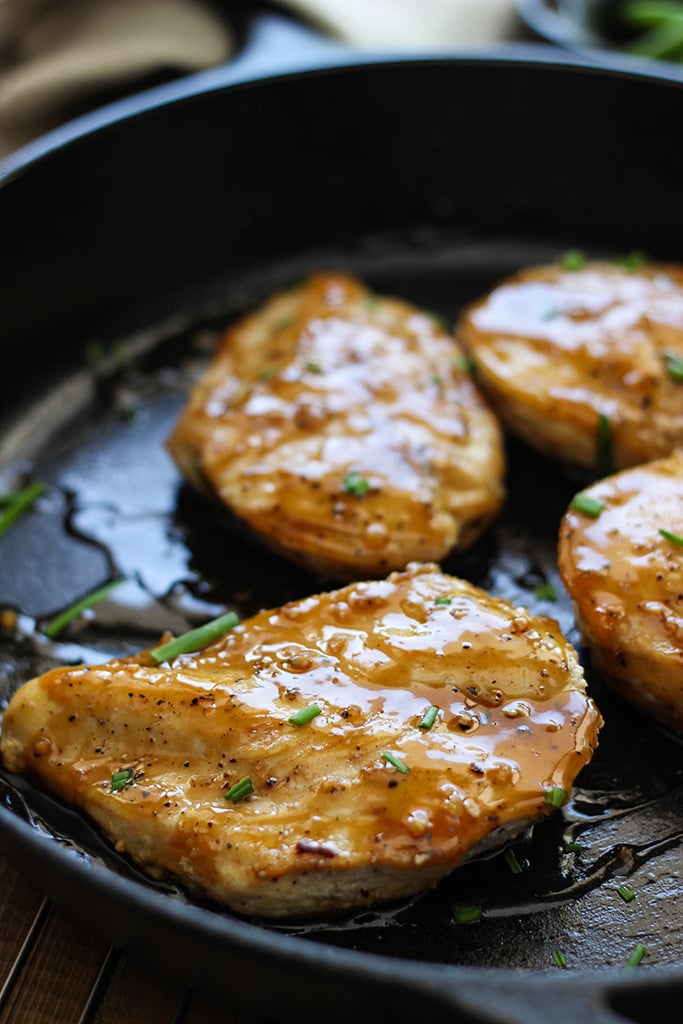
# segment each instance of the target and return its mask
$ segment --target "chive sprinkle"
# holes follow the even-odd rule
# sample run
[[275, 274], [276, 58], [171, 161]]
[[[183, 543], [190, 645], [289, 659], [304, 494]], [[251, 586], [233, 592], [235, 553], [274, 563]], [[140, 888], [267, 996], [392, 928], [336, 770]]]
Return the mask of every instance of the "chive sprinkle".
[[666, 368], [669, 375], [673, 380], [679, 383], [683, 383], [683, 358], [671, 353], [664, 353], [664, 359], [666, 364]]
[[453, 921], [457, 924], [472, 924], [480, 921], [482, 916], [482, 908], [479, 906], [466, 906], [456, 906], [453, 910]]
[[545, 600], [553, 602], [557, 601], [557, 590], [551, 582], [548, 581], [538, 585], [534, 589], [534, 594], [537, 599], [541, 600]]
[[563, 254], [560, 261], [563, 268], [569, 271], [576, 271], [581, 269], [585, 266], [586, 260], [585, 254], [581, 250], [572, 249]]
[[522, 874], [523, 869], [513, 849], [507, 848], [504, 852], [504, 858], [508, 867], [513, 874]]
[[613, 261], [615, 265], [628, 270], [636, 270], [641, 268], [647, 260], [647, 255], [641, 251], [634, 251], [626, 255]]
[[343, 486], [344, 491], [356, 497], [362, 497], [366, 495], [370, 489], [370, 485], [368, 480], [355, 471], [351, 471], [344, 477]]
[[436, 706], [431, 706], [425, 713], [418, 726], [421, 729], [427, 731], [431, 729], [437, 718], [440, 709]]
[[306, 361], [305, 366], [306, 370], [312, 373], [321, 375], [323, 372], [322, 368], [317, 362], [311, 361]]
[[0, 517], [0, 536], [7, 532], [10, 528], [31, 506], [44, 492], [45, 484], [40, 481], [36, 481], [25, 488], [14, 493], [3, 497], [2, 503], [6, 510]]
[[665, 529], [659, 529], [658, 532], [662, 536], [667, 540], [679, 546], [683, 547], [683, 536]]
[[557, 786], [553, 786], [545, 788], [545, 802], [556, 808], [560, 808], [563, 806], [567, 796], [567, 791], [561, 787]]
[[646, 952], [646, 946], [642, 943], [638, 943], [626, 962], [626, 966], [629, 968], [635, 968], [640, 964]]
[[552, 949], [552, 956], [553, 960], [557, 967], [562, 968], [567, 968], [567, 963], [566, 958], [563, 953], [559, 948]]
[[172, 640], [150, 651], [150, 655], [157, 664], [171, 660], [180, 655], [198, 650], [208, 644], [233, 628], [238, 624], [240, 618], [233, 612], [229, 612]]
[[450, 605], [452, 600], [450, 597], [441, 596], [434, 599], [434, 605], [445, 606]]
[[464, 356], [455, 358], [450, 362], [453, 369], [460, 370], [464, 372], [471, 372], [474, 368], [474, 361], [469, 357], [465, 355]]
[[263, 381], [267, 381], [273, 378], [276, 372], [275, 367], [268, 367], [259, 374], [258, 380]]
[[599, 517], [605, 506], [602, 502], [585, 493], [578, 493], [572, 500], [570, 506], [573, 509], [595, 519]]
[[314, 718], [321, 714], [321, 708], [316, 703], [312, 703], [289, 717], [288, 721], [293, 724], [298, 726], [302, 726], [308, 723]]
[[127, 768], [120, 771], [113, 773], [111, 777], [111, 792], [117, 792], [123, 790], [133, 782], [134, 777], [133, 768]]
[[403, 774], [407, 774], [410, 770], [408, 766], [394, 754], [390, 752], [383, 752], [381, 757]]
[[583, 844], [573, 841], [565, 841], [563, 844], [563, 848], [565, 852], [582, 852], [585, 848]]
[[609, 418], [604, 414], [600, 413], [598, 417], [596, 441], [596, 464], [598, 472], [600, 476], [609, 476], [614, 470], [612, 427]]
[[124, 582], [125, 578], [121, 577], [111, 581], [90, 592], [49, 621], [43, 628], [43, 633], [50, 638], [56, 638], [68, 624], [78, 617], [81, 613], [107, 598], [112, 591]]
[[636, 898], [636, 893], [627, 883], [623, 883], [617, 887], [617, 892], [624, 902], [630, 902]]
[[225, 794], [225, 799], [230, 799], [233, 803], [237, 803], [254, 792], [253, 784], [250, 777], [245, 777], [229, 789]]

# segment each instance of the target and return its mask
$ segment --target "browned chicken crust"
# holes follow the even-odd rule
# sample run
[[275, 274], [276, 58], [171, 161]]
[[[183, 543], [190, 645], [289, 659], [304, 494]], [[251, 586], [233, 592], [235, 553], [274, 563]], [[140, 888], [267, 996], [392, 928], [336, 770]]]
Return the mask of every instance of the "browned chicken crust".
[[659, 531], [663, 530], [683, 539], [683, 450], [667, 457], [614, 475], [592, 486], [585, 493], [604, 506], [596, 519], [570, 507], [562, 521], [559, 543], [559, 566], [564, 583], [575, 604], [577, 622], [597, 668], [625, 698], [675, 730], [683, 733], [683, 547]]
[[440, 561], [450, 550], [469, 546], [502, 506], [504, 465], [500, 427], [483, 401], [465, 366], [462, 352], [433, 317], [400, 300], [374, 296], [355, 278], [341, 274], [319, 274], [303, 285], [275, 296], [262, 308], [228, 330], [206, 375], [195, 387], [167, 446], [188, 480], [218, 496], [231, 512], [278, 552], [327, 575], [341, 580], [383, 575], [416, 559]]
[[[157, 667], [148, 654], [103, 665], [58, 668], [25, 684], [14, 696], [5, 715], [0, 749], [7, 769], [31, 773], [49, 789], [86, 810], [116, 845], [152, 874], [170, 873], [187, 885], [242, 912], [277, 917], [324, 913], [416, 893], [431, 885], [472, 854], [501, 842], [552, 810], [548, 787], [569, 788], [596, 745], [601, 716], [587, 695], [577, 656], [554, 620], [533, 616], [429, 565], [415, 566], [386, 579], [359, 583], [260, 613], [205, 649]], [[321, 712], [304, 726], [291, 723], [290, 716], [315, 703]], [[247, 777], [254, 791], [236, 803], [225, 794]], [[128, 770], [132, 781], [117, 792], [112, 790], [112, 774]], [[430, 729], [419, 725], [432, 706], [439, 711]]]
[[504, 423], [528, 443], [544, 453], [591, 470], [600, 470], [599, 450], [600, 418], [610, 426], [613, 465], [607, 472], [666, 455], [683, 443], [683, 387], [670, 371], [670, 358], [683, 359], [683, 266], [650, 263], [634, 269], [594, 261], [573, 272], [557, 265], [526, 269], [504, 281], [463, 313], [456, 334], [476, 364], [476, 376]]

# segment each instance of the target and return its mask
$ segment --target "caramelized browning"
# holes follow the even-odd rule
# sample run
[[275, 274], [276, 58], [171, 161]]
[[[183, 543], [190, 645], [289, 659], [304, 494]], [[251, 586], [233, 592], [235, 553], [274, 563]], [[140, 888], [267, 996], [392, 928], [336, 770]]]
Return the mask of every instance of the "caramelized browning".
[[196, 386], [169, 442], [170, 451], [189, 480], [219, 497], [229, 510], [275, 550], [335, 578], [348, 579], [385, 574], [414, 560], [441, 560], [451, 549], [469, 546], [498, 511], [503, 501], [503, 459], [500, 430], [463, 364], [463, 353], [432, 316], [399, 300], [375, 297], [351, 276], [321, 273], [304, 285], [276, 297], [228, 331], [206, 375]]
[[611, 428], [614, 470], [668, 454], [683, 441], [683, 385], [670, 371], [670, 358], [683, 359], [683, 267], [652, 264], [633, 270], [605, 263], [589, 263], [582, 270], [568, 271], [558, 265], [525, 270], [502, 282], [486, 297], [466, 310], [456, 334], [476, 363], [477, 377], [504, 422], [527, 442], [547, 454], [593, 470], [601, 468], [597, 455], [600, 417], [604, 417]]
[[[384, 580], [359, 583], [260, 613], [205, 649], [157, 667], [148, 654], [103, 665], [58, 668], [25, 684], [13, 697], [5, 717], [0, 749], [8, 770], [31, 773], [51, 791], [85, 809], [116, 845], [152, 874], [170, 873], [189, 886], [242, 912], [277, 917], [322, 913], [412, 894], [430, 885], [474, 853], [501, 843], [553, 809], [545, 794], [554, 786], [567, 791], [595, 748], [601, 716], [588, 696], [575, 652], [552, 619], [535, 617], [429, 565], [415, 565]], [[293, 724], [291, 716], [315, 703], [321, 712], [304, 725]], [[227, 794], [247, 778], [254, 792], [235, 803]], [[419, 727], [431, 706], [439, 709], [431, 729]], [[123, 789], [112, 788], [112, 775], [125, 771]]]
[[683, 732], [683, 548], [660, 533], [662, 529], [683, 538], [683, 450], [670, 456], [617, 474], [592, 486], [585, 492], [605, 506], [596, 519], [570, 508], [562, 521], [559, 544], [559, 564], [564, 583], [575, 604], [577, 621], [597, 667], [624, 697], [679, 732]]

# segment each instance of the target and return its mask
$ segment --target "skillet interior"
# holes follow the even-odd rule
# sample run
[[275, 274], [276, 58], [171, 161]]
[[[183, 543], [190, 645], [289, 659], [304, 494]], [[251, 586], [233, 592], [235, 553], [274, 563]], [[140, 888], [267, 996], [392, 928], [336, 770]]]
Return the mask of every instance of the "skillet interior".
[[[193, 113], [181, 129], [163, 108], [152, 119], [157, 145], [152, 153], [141, 124], [115, 126], [49, 159], [5, 187], [9, 223], [29, 237], [35, 255], [30, 272], [15, 260], [4, 302], [8, 349], [23, 374], [5, 423], [1, 470], [10, 485], [19, 468], [51, 485], [40, 511], [27, 517], [1, 542], [0, 599], [22, 613], [19, 634], [4, 636], [5, 698], [21, 680], [52, 662], [128, 650], [230, 605], [245, 614], [327, 584], [230, 535], [211, 509], [183, 489], [161, 445], [191, 376], [211, 345], [217, 326], [313, 268], [342, 267], [359, 272], [377, 289], [405, 296], [453, 320], [461, 306], [506, 273], [578, 245], [597, 255], [619, 255], [636, 246], [659, 258], [676, 257], [682, 209], [666, 208], [680, 186], [675, 167], [665, 166], [655, 195], [648, 161], [628, 161], [613, 123], [586, 128], [588, 101], [617, 115], [625, 102], [646, 145], [647, 84], [568, 69], [542, 69], [563, 133], [576, 141], [570, 168], [561, 162], [537, 68], [473, 62], [413, 64], [318, 77], [314, 102], [302, 76], [286, 80], [276, 102], [293, 114], [284, 133], [262, 84], [235, 106], [240, 91], [189, 102]], [[434, 893], [403, 905], [345, 920], [279, 928], [313, 943], [457, 965], [552, 970], [551, 949], [562, 948], [573, 969], [621, 968], [637, 941], [645, 942], [652, 966], [679, 965], [683, 918], [674, 906], [679, 893], [683, 785], [680, 744], [590, 680], [606, 721], [599, 750], [564, 815], [547, 822], [516, 850], [527, 869], [515, 876], [500, 857], [460, 870]], [[509, 507], [472, 554], [444, 563], [444, 568], [557, 618], [574, 640], [571, 610], [558, 582], [554, 559], [557, 525], [569, 498], [582, 484], [520, 446], [510, 444]], [[80, 856], [102, 861], [116, 874], [136, 874], [76, 817], [13, 778], [5, 780], [4, 811], [30, 820], [42, 843], [45, 830]], [[69, 645], [48, 645], [33, 636], [33, 625], [117, 571], [132, 578]], [[352, 155], [331, 131], [321, 142], [307, 136], [311, 115], [329, 110], [340, 84], [356, 99]], [[451, 908], [460, 901], [484, 905], [484, 921], [463, 931], [451, 923]], [[139, 151], [133, 172], [108, 169], [102, 158], [134, 143]], [[172, 126], [206, 147], [188, 162], [169, 135]], [[680, 93], [664, 83], [648, 82], [661, 106], [680, 109]], [[556, 584], [558, 602], [539, 601], [533, 589], [545, 580]], [[639, 895], [632, 905], [621, 902], [615, 888], [625, 876]], [[228, 145], [214, 139], [218, 110], [231, 127]], [[398, 151], [387, 117], [401, 121], [405, 148]], [[237, 192], [249, 168], [257, 204]], [[508, 116], [524, 111], [514, 147]], [[562, 852], [562, 840], [580, 837], [581, 853]], [[281, 173], [285, 180], [275, 203], [271, 186]], [[440, 90], [460, 99], [445, 110]], [[222, 188], [217, 161], [232, 180]], [[186, 898], [164, 887], [169, 902]], [[250, 126], [256, 104], [260, 135]], [[42, 373], [27, 373], [39, 356]], [[51, 206], [41, 186], [52, 185]]]

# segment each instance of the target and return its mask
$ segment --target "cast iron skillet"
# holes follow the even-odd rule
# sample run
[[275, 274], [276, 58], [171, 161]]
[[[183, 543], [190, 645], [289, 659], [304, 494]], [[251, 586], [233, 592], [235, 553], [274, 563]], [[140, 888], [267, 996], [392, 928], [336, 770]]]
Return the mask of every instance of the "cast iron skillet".
[[[5, 367], [0, 481], [3, 490], [35, 477], [47, 482], [46, 497], [0, 543], [0, 601], [20, 615], [1, 643], [4, 698], [24, 679], [58, 661], [94, 660], [153, 641], [166, 625], [177, 631], [229, 606], [243, 613], [327, 586], [232, 534], [212, 510], [183, 488], [161, 445], [189, 384], [221, 325], [280, 286], [324, 265], [358, 271], [376, 288], [401, 294], [454, 319], [462, 305], [513, 269], [580, 245], [590, 255], [619, 256], [638, 247], [661, 259], [681, 259], [683, 158], [676, 132], [683, 111], [683, 81], [665, 73], [600, 69], [539, 48], [427, 58], [358, 55], [319, 45], [310, 34], [269, 15], [257, 22], [243, 54], [231, 66], [119, 103], [41, 140], [4, 164], [0, 200], [3, 235], [0, 309]], [[478, 1022], [674, 1022], [683, 988], [680, 891], [682, 764], [680, 744], [604, 690], [582, 651], [593, 692], [607, 720], [600, 748], [567, 807], [514, 848], [523, 872], [514, 874], [502, 855], [462, 869], [426, 897], [347, 918], [288, 926], [241, 920], [163, 883], [151, 883], [110, 850], [81, 816], [40, 794], [28, 781], [1, 775], [0, 847], [49, 897], [139, 960], [250, 1011], [283, 1021], [311, 1012], [331, 1020], [424, 1018]], [[510, 500], [503, 516], [472, 553], [443, 565], [505, 596], [556, 617], [577, 644], [572, 615], [555, 570], [556, 525], [571, 496], [584, 483], [510, 440]], [[119, 573], [128, 580], [83, 628], [50, 645], [40, 630], [50, 614]], [[474, 926], [453, 925], [453, 907], [481, 904], [484, 918]], [[641, 940], [649, 951], [636, 974], [623, 966]], [[638, 893], [628, 905], [615, 892], [624, 880]], [[558, 590], [555, 602], [536, 589], [549, 582]], [[566, 971], [553, 965], [554, 948], [567, 956]], [[307, 70], [277, 72], [277, 60]]]

